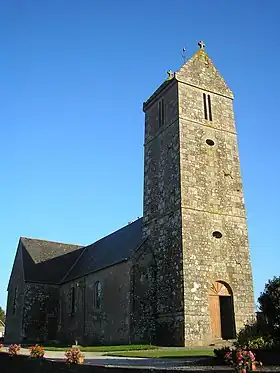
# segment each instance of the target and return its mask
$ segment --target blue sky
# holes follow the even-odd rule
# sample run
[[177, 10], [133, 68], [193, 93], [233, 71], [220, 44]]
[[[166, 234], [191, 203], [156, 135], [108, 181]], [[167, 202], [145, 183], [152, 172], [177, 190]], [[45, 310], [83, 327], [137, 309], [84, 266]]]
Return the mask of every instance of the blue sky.
[[142, 215], [143, 169], [143, 123], [142, 104], [165, 78], [167, 69], [177, 70], [182, 63], [181, 50], [186, 46], [188, 58], [197, 50], [197, 40], [203, 39], [207, 45], [207, 51], [235, 94], [235, 107], [252, 257], [256, 297], [262, 291], [265, 282], [274, 275], [280, 275], [279, 264], [280, 259], [278, 238], [280, 201], [279, 192], [279, 170], [280, 112], [279, 89], [280, 84], [279, 65], [280, 51], [278, 47], [280, 2], [276, 0], [267, 2], [255, 0], [233, 1], [125, 0], [60, 0], [36, 1], [9, 0], [0, 2], [0, 88], [1, 162], [0, 227], [1, 247], [0, 282], [0, 305], [6, 305], [6, 289], [19, 237], [26, 236], [72, 243], [88, 244]]

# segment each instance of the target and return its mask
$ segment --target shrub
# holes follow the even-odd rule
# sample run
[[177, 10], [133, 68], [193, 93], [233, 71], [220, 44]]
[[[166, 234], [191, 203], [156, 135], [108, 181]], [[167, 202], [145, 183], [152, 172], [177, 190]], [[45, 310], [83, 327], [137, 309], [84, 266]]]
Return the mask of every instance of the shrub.
[[76, 347], [69, 349], [65, 352], [66, 359], [66, 363], [69, 364], [79, 364], [83, 363], [84, 359], [84, 355], [81, 352], [79, 348], [74, 348]]
[[248, 340], [246, 348], [251, 349], [256, 349], [265, 348], [267, 345], [267, 341], [262, 337], [257, 337], [255, 338], [250, 339], [252, 340]]
[[247, 323], [239, 332], [237, 336], [237, 340], [234, 344], [235, 347], [245, 349], [254, 349], [271, 347], [273, 343], [271, 336], [269, 334], [265, 324], [261, 323], [258, 319]]
[[18, 355], [20, 351], [21, 346], [16, 344], [12, 344], [8, 347], [8, 351], [9, 355], [13, 356], [14, 355]]
[[231, 351], [232, 350], [228, 347], [222, 347], [224, 348], [214, 349], [214, 353], [217, 358], [222, 361], [223, 361], [226, 354], [227, 353]]
[[258, 299], [260, 305], [260, 309], [263, 313], [265, 317], [269, 329], [269, 333], [275, 338], [280, 338], [280, 277], [274, 277], [273, 279], [268, 281], [268, 282], [265, 286], [264, 292], [260, 296]]
[[33, 358], [43, 358], [45, 353], [44, 349], [43, 347], [38, 345], [37, 343], [36, 345], [35, 345], [31, 347], [29, 347], [30, 353], [30, 357]]

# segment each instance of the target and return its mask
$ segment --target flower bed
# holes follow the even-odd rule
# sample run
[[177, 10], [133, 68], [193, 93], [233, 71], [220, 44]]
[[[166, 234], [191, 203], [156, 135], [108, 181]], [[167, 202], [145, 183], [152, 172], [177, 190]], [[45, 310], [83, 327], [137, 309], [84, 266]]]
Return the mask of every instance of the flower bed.
[[238, 349], [235, 350], [233, 349], [226, 352], [225, 357], [225, 361], [227, 364], [232, 366], [237, 371], [242, 373], [246, 373], [249, 371], [256, 370], [256, 363], [255, 354], [251, 351], [249, 351]]

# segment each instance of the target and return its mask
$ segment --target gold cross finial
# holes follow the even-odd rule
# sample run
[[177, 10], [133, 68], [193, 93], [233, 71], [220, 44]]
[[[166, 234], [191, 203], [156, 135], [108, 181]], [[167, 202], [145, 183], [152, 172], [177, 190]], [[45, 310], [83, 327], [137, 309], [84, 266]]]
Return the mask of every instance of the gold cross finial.
[[167, 71], [168, 76], [167, 80], [171, 80], [173, 77], [173, 72], [170, 70]]
[[204, 50], [205, 44], [203, 41], [199, 41], [198, 44], [200, 48], [200, 49]]

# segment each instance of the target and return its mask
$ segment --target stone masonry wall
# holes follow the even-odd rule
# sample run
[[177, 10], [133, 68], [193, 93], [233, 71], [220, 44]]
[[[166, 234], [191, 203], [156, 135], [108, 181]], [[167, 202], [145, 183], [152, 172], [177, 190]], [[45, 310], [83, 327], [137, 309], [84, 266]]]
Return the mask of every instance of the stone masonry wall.
[[[84, 293], [85, 291], [84, 278], [81, 278], [74, 281], [69, 282], [61, 285], [60, 290], [60, 313], [58, 329], [58, 339], [64, 343], [75, 344], [76, 339], [79, 344], [84, 342], [84, 337], [85, 329], [84, 331], [85, 317], [85, 305], [84, 300], [85, 296]], [[74, 289], [74, 310], [72, 310], [72, 289]]]
[[[156, 308], [157, 312], [156, 329], [156, 335], [157, 343], [170, 345], [181, 345], [184, 339], [183, 332], [183, 298], [182, 265], [181, 235], [180, 190], [179, 130], [178, 121], [177, 86], [171, 82], [167, 82], [144, 104], [145, 118], [144, 188], [144, 207], [143, 234], [144, 238], [148, 237], [145, 246], [153, 252], [156, 262], [157, 271], [156, 276]], [[160, 99], [164, 99], [164, 122], [162, 126], [159, 125], [159, 111], [158, 107]]]
[[132, 261], [131, 278], [131, 319], [130, 326], [131, 340], [133, 344], [149, 343], [152, 344], [156, 343], [155, 327], [156, 317], [156, 265], [154, 256], [152, 250], [145, 250], [145, 246], [142, 246], [136, 253]]
[[[20, 343], [22, 340], [22, 323], [23, 307], [25, 286], [24, 281], [22, 262], [22, 255], [21, 248], [19, 245], [17, 252], [8, 288], [8, 294], [6, 312], [5, 343]], [[15, 291], [16, 293], [16, 300], [15, 297]], [[15, 309], [14, 306], [14, 300], [15, 302]]]
[[56, 285], [51, 285], [35, 283], [26, 283], [24, 297], [23, 320], [23, 341], [28, 342], [43, 342], [49, 340], [57, 340], [57, 327], [59, 311], [59, 287]]
[[[77, 339], [79, 343], [96, 344], [129, 344], [130, 299], [130, 262], [123, 262], [88, 275], [82, 278], [63, 284], [61, 288], [61, 316], [59, 330], [60, 339], [72, 343]], [[100, 281], [102, 290], [101, 303], [101, 308], [97, 309], [94, 304], [94, 285], [96, 281]], [[71, 309], [69, 294], [73, 286], [75, 289], [75, 312], [71, 313]]]
[[[245, 209], [244, 204], [236, 133], [231, 98], [190, 86], [184, 82], [184, 75], [182, 71], [177, 77], [179, 81], [180, 153], [181, 176], [182, 225], [185, 305], [185, 345], [203, 344], [211, 342], [211, 329], [209, 303], [209, 294], [211, 286], [216, 281], [223, 281], [230, 285], [233, 293], [236, 327], [238, 331], [253, 314], [254, 310], [253, 288]], [[203, 93], [210, 93], [213, 121], [204, 119]], [[222, 238], [218, 239], [211, 236], [214, 231], [222, 232]], [[214, 72], [206, 70], [196, 72], [203, 76]], [[214, 141], [214, 146], [210, 146], [206, 142], [207, 138]]]

